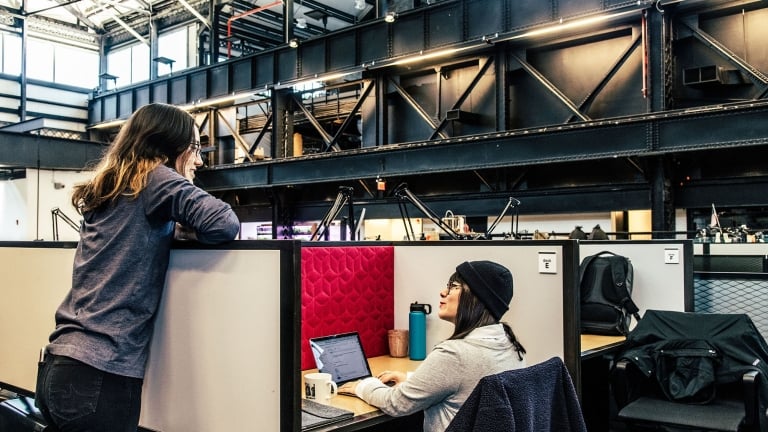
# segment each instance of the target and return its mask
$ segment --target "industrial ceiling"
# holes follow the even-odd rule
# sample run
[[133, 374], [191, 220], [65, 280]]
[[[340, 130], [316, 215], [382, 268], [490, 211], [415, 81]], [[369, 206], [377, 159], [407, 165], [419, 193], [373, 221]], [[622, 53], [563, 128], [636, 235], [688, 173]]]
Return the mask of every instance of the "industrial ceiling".
[[41, 31], [47, 25], [53, 27], [65, 25], [94, 36], [94, 42], [105, 38], [106, 45], [116, 45], [147, 34], [152, 25], [164, 28], [194, 20], [200, 23], [203, 29], [215, 33], [223, 41], [233, 42], [244, 48], [244, 54], [271, 48], [285, 42], [286, 18], [292, 23], [290, 30], [295, 36], [306, 39], [344, 28], [375, 16], [375, 0], [163, 0], [24, 0], [0, 0], [0, 15], [28, 20], [35, 23], [34, 29]]

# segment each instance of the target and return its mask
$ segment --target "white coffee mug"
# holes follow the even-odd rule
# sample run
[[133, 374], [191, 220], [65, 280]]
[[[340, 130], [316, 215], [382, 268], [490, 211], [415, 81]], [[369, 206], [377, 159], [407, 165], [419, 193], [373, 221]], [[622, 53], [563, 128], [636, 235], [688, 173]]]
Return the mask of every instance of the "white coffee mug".
[[337, 384], [332, 379], [332, 375], [328, 373], [309, 373], [304, 376], [305, 390], [305, 397], [324, 404], [330, 403], [330, 399], [338, 392]]

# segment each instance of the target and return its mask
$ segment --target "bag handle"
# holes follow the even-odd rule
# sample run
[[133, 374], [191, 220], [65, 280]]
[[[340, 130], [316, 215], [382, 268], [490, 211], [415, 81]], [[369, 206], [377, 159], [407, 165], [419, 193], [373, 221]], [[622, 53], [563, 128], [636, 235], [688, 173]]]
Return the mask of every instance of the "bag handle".
[[626, 293], [626, 295], [620, 302], [623, 308], [629, 313], [638, 321], [640, 320], [639, 309], [632, 299], [628, 288], [625, 283], [627, 274], [620, 256], [613, 254], [614, 256], [609, 258], [614, 286], [615, 286], [619, 289], [621, 293]]
[[618, 256], [614, 253], [606, 250], [600, 252], [596, 254], [591, 255], [585, 258], [580, 265], [579, 288], [581, 288], [582, 281], [587, 267], [593, 260], [599, 256], [607, 254], [614, 256]]

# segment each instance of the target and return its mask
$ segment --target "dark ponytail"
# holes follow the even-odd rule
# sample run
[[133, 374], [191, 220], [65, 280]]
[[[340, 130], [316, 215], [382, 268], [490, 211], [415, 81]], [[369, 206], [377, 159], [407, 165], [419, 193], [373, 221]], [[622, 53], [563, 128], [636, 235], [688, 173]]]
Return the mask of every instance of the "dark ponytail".
[[517, 339], [513, 331], [509, 325], [505, 322], [501, 322], [506, 334], [513, 345], [518, 355], [519, 360], [523, 360], [523, 355], [526, 354], [526, 350], [522, 345]]

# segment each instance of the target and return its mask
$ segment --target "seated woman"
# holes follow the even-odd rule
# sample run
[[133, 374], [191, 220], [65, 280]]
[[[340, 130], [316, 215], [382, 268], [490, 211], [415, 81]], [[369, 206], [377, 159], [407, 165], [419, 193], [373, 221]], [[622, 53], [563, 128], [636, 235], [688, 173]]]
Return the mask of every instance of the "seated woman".
[[[453, 336], [437, 345], [410, 377], [401, 372], [385, 371], [377, 377], [345, 384], [340, 390], [352, 392], [368, 403], [379, 408], [388, 415], [403, 416], [424, 410], [424, 431], [444, 431], [482, 377], [513, 369], [525, 367], [525, 350], [507, 324], [499, 321], [508, 308], [513, 295], [513, 280], [510, 271], [502, 265], [489, 261], [473, 261], [460, 264], [440, 294], [438, 317], [455, 325]], [[384, 383], [396, 383], [391, 388]]]

